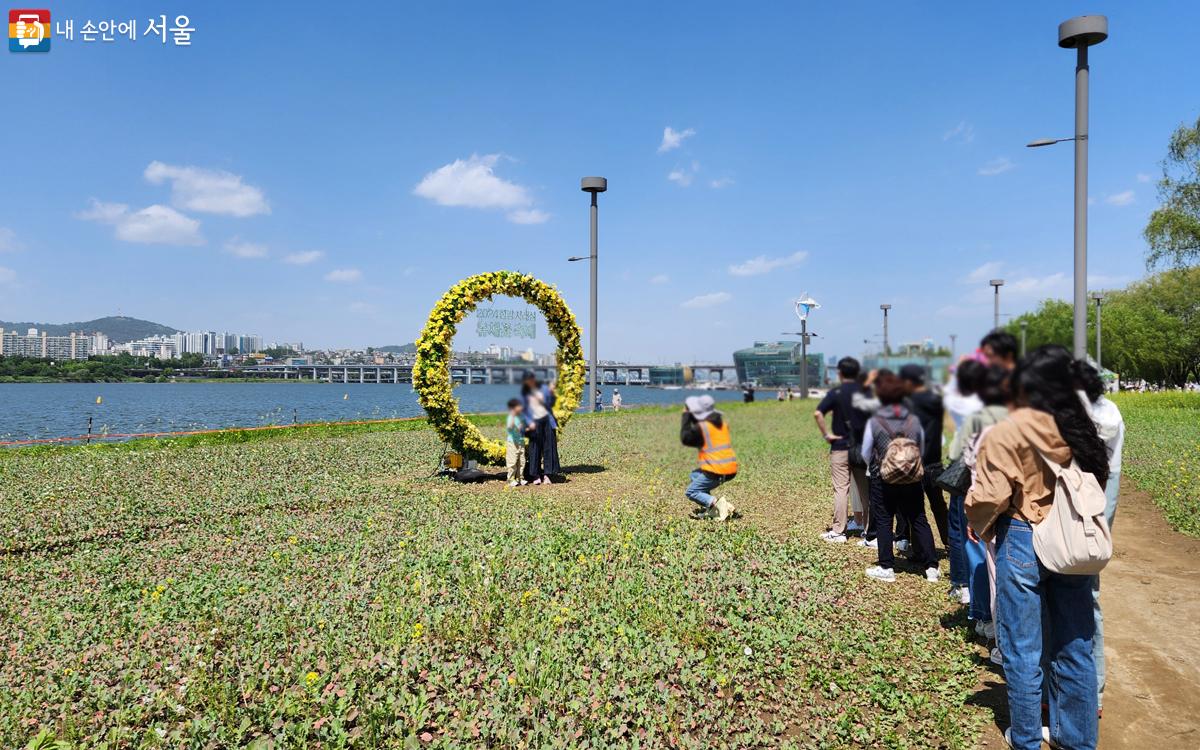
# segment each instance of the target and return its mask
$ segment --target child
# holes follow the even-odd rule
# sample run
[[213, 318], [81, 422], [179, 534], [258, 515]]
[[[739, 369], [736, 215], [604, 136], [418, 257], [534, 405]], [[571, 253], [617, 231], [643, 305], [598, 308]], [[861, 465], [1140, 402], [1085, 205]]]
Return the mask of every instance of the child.
[[681, 438], [682, 445], [699, 448], [699, 467], [691, 473], [691, 482], [684, 495], [701, 507], [692, 512], [693, 519], [705, 519], [718, 518], [722, 521], [728, 520], [736, 511], [733, 505], [723, 496], [715, 498], [709, 493], [736, 476], [738, 466], [732, 446], [729, 428], [722, 414], [714, 409], [715, 403], [710, 395], [690, 397], [686, 399], [682, 417]]
[[528, 484], [523, 477], [525, 461], [526, 434], [528, 425], [523, 413], [523, 407], [520, 400], [514, 398], [509, 400], [507, 404], [509, 411], [506, 421], [506, 461], [508, 486], [513, 487]]

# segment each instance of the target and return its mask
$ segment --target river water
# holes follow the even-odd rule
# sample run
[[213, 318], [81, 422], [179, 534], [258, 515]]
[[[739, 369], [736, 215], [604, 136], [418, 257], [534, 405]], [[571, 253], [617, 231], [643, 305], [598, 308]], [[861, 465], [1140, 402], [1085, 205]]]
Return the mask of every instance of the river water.
[[[300, 422], [361, 420], [419, 416], [423, 413], [409, 384], [344, 384], [282, 382], [186, 383], [24, 383], [0, 384], [0, 441], [36, 439], [86, 434], [89, 416], [93, 418], [93, 433], [162, 432]], [[462, 411], [472, 413], [504, 411], [506, 401], [517, 393], [516, 385], [460, 385], [454, 389]], [[652, 389], [638, 386], [620, 387], [625, 406], [644, 404], [681, 404], [685, 397], [701, 391]], [[709, 391], [718, 400], [741, 399], [740, 391]], [[603, 387], [603, 402], [608, 408], [612, 387]]]

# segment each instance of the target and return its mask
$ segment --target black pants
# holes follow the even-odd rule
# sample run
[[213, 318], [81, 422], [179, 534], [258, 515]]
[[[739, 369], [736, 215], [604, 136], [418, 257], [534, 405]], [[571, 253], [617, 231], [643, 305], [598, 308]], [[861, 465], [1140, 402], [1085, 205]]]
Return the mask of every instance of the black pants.
[[939, 537], [944, 548], [949, 549], [949, 539], [948, 508], [943, 491], [935, 482], [944, 470], [944, 466], [940, 463], [924, 466], [923, 489], [928, 502], [930, 512], [937, 527]]
[[882, 568], [893, 569], [895, 562], [893, 544], [893, 518], [903, 518], [908, 525], [913, 560], [923, 569], [936, 566], [933, 548], [932, 532], [924, 511], [924, 492], [921, 484], [895, 485], [884, 483], [876, 477], [871, 478], [872, 517], [874, 515], [878, 542], [878, 563]]
[[550, 426], [550, 416], [534, 421], [535, 429], [529, 442], [525, 471], [525, 477], [529, 480], [562, 475], [557, 446], [556, 430]]

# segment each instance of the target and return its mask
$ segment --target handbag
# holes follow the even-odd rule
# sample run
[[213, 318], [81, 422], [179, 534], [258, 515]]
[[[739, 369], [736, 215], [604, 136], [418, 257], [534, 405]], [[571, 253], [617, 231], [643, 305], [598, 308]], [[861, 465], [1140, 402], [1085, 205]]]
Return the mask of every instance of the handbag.
[[846, 417], [845, 420], [846, 441], [848, 446], [848, 463], [852, 468], [867, 469], [867, 463], [862, 456], [862, 449], [861, 442], [855, 434], [850, 418]]
[[1112, 555], [1112, 536], [1105, 517], [1106, 500], [1104, 492], [1093, 474], [1083, 471], [1073, 459], [1068, 467], [1062, 467], [1038, 451], [1040, 458], [1051, 470], [1055, 476], [1054, 499], [1048, 514], [1033, 530], [1033, 546], [1038, 559], [1047, 570], [1066, 575], [1096, 575], [1107, 565]]
[[937, 478], [935, 482], [937, 486], [947, 491], [953, 496], [965, 496], [969, 490], [972, 483], [972, 473], [961, 456], [953, 460]]

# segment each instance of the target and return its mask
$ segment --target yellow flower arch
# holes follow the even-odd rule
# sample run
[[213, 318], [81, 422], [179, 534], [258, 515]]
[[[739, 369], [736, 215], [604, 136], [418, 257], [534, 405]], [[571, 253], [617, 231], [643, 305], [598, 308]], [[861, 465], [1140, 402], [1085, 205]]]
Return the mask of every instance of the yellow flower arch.
[[518, 297], [537, 307], [545, 318], [549, 331], [557, 341], [557, 400], [553, 410], [560, 430], [579, 406], [585, 385], [585, 365], [581, 342], [581, 333], [573, 313], [555, 288], [530, 275], [506, 271], [496, 271], [472, 276], [457, 283], [446, 292], [433, 308], [416, 344], [417, 356], [413, 371], [413, 386], [432, 426], [448, 444], [468, 457], [490, 464], [502, 464], [505, 458], [505, 445], [501, 441], [486, 438], [475, 425], [461, 414], [457, 399], [453, 396], [450, 370], [451, 349], [458, 323], [480, 303], [498, 295]]

